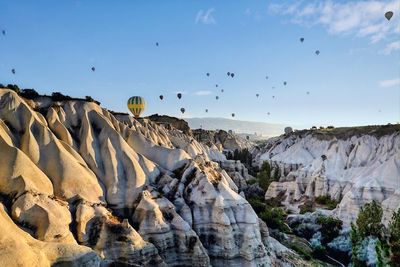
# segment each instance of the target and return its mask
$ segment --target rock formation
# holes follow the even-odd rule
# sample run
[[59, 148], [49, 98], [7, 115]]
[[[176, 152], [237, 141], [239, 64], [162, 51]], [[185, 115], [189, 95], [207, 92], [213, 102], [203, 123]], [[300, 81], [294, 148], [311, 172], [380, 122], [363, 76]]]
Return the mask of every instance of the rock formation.
[[279, 169], [280, 176], [279, 181], [272, 182], [264, 196], [268, 199], [284, 194], [283, 203], [289, 208], [298, 212], [297, 206], [305, 199], [314, 199], [315, 197], [328, 195], [340, 202], [334, 213], [347, 224], [356, 218], [359, 208], [364, 204], [373, 200], [382, 203], [385, 211], [384, 217], [386, 222], [390, 218], [392, 213], [400, 207], [399, 189], [400, 185], [400, 125], [387, 125], [385, 126], [373, 126], [304, 131], [298, 131], [270, 139], [257, 155], [256, 160], [260, 165], [263, 161], [269, 161], [272, 166]]
[[247, 201], [240, 194], [240, 180], [246, 180], [247, 174], [243, 166], [231, 161], [226, 162], [221, 148], [197, 141], [193, 136], [173, 127], [165, 127], [147, 119], [138, 121], [127, 115], [111, 113], [93, 102], [78, 100], [52, 101], [50, 97], [39, 96], [29, 100], [10, 90], [0, 88], [0, 203], [0, 266], [7, 266], [148, 266], [279, 266], [283, 263], [274, 255], [276, 246], [269, 247], [268, 232], [263, 225], [260, 229], [259, 219]]

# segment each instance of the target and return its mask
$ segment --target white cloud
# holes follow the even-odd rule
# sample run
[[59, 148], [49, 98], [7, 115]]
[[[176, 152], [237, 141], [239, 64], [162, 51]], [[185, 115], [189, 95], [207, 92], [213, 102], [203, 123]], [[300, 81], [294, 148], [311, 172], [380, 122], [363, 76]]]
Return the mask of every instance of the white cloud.
[[204, 11], [205, 10], [200, 10], [198, 11], [196, 16], [195, 23], [212, 24], [216, 24], [216, 21], [213, 15], [213, 14], [215, 10], [214, 8], [209, 8], [208, 10]]
[[338, 35], [351, 34], [360, 37], [365, 37], [370, 39], [371, 43], [375, 43], [386, 38], [391, 34], [396, 34], [400, 31], [397, 28], [400, 17], [398, 16], [392, 18], [390, 22], [385, 19], [384, 15], [387, 10], [397, 10], [400, 4], [400, 0], [382, 1], [371, 0], [361, 1], [356, 1], [334, 2], [330, 0], [326, 1], [302, 1], [291, 4], [273, 4], [268, 7], [268, 11], [273, 14], [292, 16], [290, 20], [293, 23], [308, 26], [323, 25], [329, 33]]
[[212, 93], [212, 91], [204, 90], [199, 90], [201, 91], [197, 91], [193, 94], [199, 96], [204, 96], [211, 95]]
[[400, 78], [394, 78], [396, 79], [384, 80], [379, 82], [379, 86], [382, 87], [389, 87], [400, 86]]
[[381, 54], [388, 55], [389, 55], [393, 52], [399, 50], [400, 50], [400, 41], [394, 41], [396, 42], [392, 42], [386, 45], [386, 46], [381, 52]]

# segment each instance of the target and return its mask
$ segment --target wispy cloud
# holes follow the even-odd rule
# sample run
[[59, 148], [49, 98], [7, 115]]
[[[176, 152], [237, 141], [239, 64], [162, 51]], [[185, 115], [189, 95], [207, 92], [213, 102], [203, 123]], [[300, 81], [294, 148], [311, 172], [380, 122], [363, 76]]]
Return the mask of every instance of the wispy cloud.
[[400, 0], [382, 1], [369, 0], [365, 1], [349, 1], [343, 2], [321, 1], [310, 2], [308, 1], [302, 1], [294, 3], [272, 4], [269, 6], [268, 11], [273, 14], [291, 16], [290, 21], [297, 24], [308, 26], [321, 25], [327, 28], [328, 32], [332, 34], [352, 34], [358, 37], [365, 37], [370, 39], [371, 43], [376, 43], [392, 34], [399, 33], [398, 24], [399, 20], [399, 16], [393, 17], [390, 23], [384, 17], [385, 12], [389, 10], [397, 10], [400, 4]]
[[400, 86], [400, 78], [394, 78], [396, 79], [383, 80], [379, 82], [379, 86], [382, 87], [389, 87]]
[[206, 90], [199, 90], [201, 91], [196, 91], [194, 94], [194, 95], [199, 96], [204, 96], [211, 95], [212, 93], [212, 91]]
[[381, 54], [388, 55], [389, 55], [393, 52], [399, 50], [400, 50], [400, 41], [394, 41], [396, 42], [392, 42], [386, 45], [386, 46], [381, 52]]
[[198, 11], [195, 19], [195, 23], [212, 24], [216, 24], [216, 21], [213, 15], [213, 14], [215, 11], [215, 9], [214, 8], [210, 8], [207, 10], [200, 10]]

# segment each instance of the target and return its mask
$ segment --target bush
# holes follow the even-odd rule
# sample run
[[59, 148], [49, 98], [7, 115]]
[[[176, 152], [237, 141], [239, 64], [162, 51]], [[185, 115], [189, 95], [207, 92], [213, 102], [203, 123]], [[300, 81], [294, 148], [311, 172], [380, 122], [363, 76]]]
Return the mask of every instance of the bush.
[[321, 225], [321, 235], [322, 239], [321, 240], [323, 245], [325, 245], [330, 242], [337, 237], [342, 229], [343, 222], [339, 219], [332, 217], [327, 217], [321, 216], [317, 218], [316, 222], [320, 225]]
[[256, 214], [260, 214], [262, 212], [266, 209], [266, 205], [261, 198], [253, 197], [248, 199], [249, 204], [250, 204], [256, 213]]
[[282, 232], [288, 233], [290, 232], [290, 228], [286, 225], [285, 221], [286, 215], [285, 211], [281, 208], [267, 207], [264, 211], [259, 214], [259, 216], [267, 225], [267, 226], [271, 228], [280, 230]]
[[63, 93], [57, 92], [53, 92], [51, 96], [51, 99], [54, 101], [60, 101], [71, 100], [71, 97], [61, 94]]
[[325, 195], [323, 196], [319, 196], [315, 198], [315, 201], [317, 204], [326, 206], [326, 208], [331, 209], [331, 210], [336, 208], [336, 207], [339, 202], [338, 200], [332, 199], [330, 195]]
[[300, 210], [300, 214], [303, 214], [309, 212], [313, 212], [314, 210], [314, 204], [311, 200], [307, 200], [304, 204], [300, 205], [299, 206]]
[[25, 98], [30, 99], [34, 99], [38, 97], [39, 97], [39, 93], [36, 90], [32, 89], [23, 89], [22, 91], [21, 89], [20, 95]]

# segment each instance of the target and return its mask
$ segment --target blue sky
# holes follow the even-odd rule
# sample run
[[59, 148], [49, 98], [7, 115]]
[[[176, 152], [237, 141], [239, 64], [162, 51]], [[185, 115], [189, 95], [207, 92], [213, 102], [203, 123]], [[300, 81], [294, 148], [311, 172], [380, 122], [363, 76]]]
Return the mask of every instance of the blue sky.
[[[104, 107], [117, 111], [126, 111], [126, 100], [133, 95], [143, 96], [149, 105], [144, 115], [156, 113], [182, 117], [179, 110], [182, 106], [187, 110], [183, 117], [229, 117], [233, 111], [236, 115], [235, 119], [299, 125], [352, 125], [383, 124], [400, 121], [400, 29], [400, 1], [192, 1], [188, 0], [174, 1], [104, 1], [0, 0], [0, 30], [6, 30], [6, 36], [0, 35], [0, 84], [15, 83], [24, 88], [34, 88], [41, 93], [60, 91], [66, 94], [79, 97], [90, 95], [101, 102]], [[395, 13], [389, 22], [384, 17], [384, 13], [389, 10]], [[236, 73], [233, 79], [226, 76], [227, 71]], [[176, 98], [176, 92], [184, 93], [181, 101]], [[17, 70], [15, 76], [10, 72], [13, 67]], [[157, 99], [160, 94], [164, 95], [164, 101]], [[300, 36], [306, 38], [302, 44], [299, 40]], [[97, 67], [95, 73], [89, 69], [93, 66]], [[320, 56], [315, 55], [315, 50], [320, 50]]]

